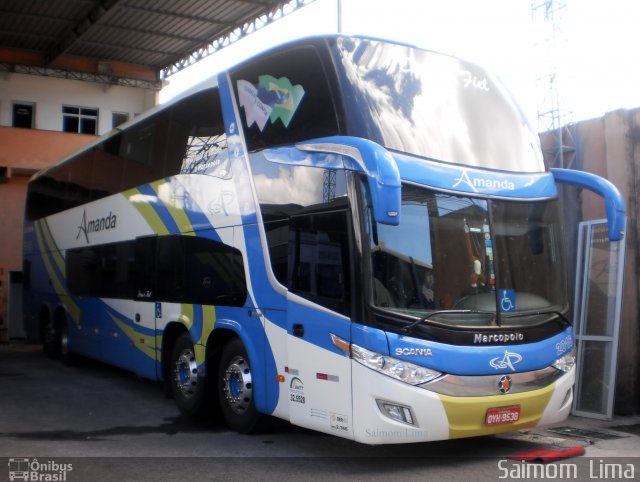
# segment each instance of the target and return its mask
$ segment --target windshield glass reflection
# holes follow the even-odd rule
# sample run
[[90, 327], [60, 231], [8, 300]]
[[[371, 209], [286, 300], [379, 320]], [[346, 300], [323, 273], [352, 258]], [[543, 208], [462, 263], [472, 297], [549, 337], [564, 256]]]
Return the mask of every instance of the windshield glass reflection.
[[538, 148], [538, 136], [526, 117], [501, 82], [481, 68], [449, 56], [405, 46], [366, 39], [338, 38], [336, 54], [343, 79], [344, 98], [349, 134], [373, 140], [389, 149], [449, 163], [503, 170], [526, 172], [544, 172], [544, 164]]
[[520, 203], [485, 200], [437, 193], [411, 186], [403, 186], [401, 221], [399, 226], [376, 224], [370, 247], [372, 282], [371, 292], [372, 302], [377, 307], [422, 317], [434, 311], [452, 310], [457, 313], [433, 315], [429, 320], [453, 324], [491, 326], [510, 324], [524, 324], [536, 321], [521, 315], [564, 309], [566, 296], [561, 280], [562, 261], [559, 255], [559, 227], [555, 202]]

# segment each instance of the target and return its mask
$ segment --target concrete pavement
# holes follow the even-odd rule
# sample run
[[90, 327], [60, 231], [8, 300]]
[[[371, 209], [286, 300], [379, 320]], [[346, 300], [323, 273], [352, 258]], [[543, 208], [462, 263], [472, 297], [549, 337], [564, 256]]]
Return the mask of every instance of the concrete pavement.
[[[20, 467], [20, 460], [37, 461], [41, 474], [53, 476], [51, 470], [69, 462], [74, 468], [53, 480], [242, 480], [248, 478], [259, 480], [281, 480], [286, 477], [307, 480], [348, 479], [353, 480], [483, 480], [526, 479], [535, 474], [521, 472], [529, 465], [509, 459], [512, 455], [540, 449], [586, 448], [585, 456], [557, 462], [554, 467], [569, 470], [569, 480], [593, 480], [590, 470], [597, 470], [605, 464], [617, 464], [612, 470], [633, 468], [633, 477], [640, 479], [640, 417], [615, 418], [611, 422], [572, 417], [558, 427], [523, 431], [497, 436], [429, 443], [382, 446], [368, 446], [278, 422], [271, 432], [253, 436], [244, 436], [231, 432], [219, 422], [198, 423], [181, 417], [172, 400], [164, 399], [162, 385], [140, 379], [127, 372], [90, 361], [78, 367], [68, 367], [46, 358], [37, 346], [21, 344], [0, 345], [0, 462], [6, 461], [6, 472], [0, 464], [0, 480], [8, 479], [12, 468]], [[626, 480], [625, 473], [618, 471], [619, 478], [599, 477], [610, 480]], [[545, 470], [555, 470], [549, 464]]]

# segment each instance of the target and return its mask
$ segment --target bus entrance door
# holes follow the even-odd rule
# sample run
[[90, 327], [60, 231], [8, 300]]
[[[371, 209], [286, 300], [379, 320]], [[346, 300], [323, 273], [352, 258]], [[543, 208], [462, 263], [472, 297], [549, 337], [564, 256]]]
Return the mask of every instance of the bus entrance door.
[[353, 438], [351, 391], [351, 361], [346, 352], [333, 342], [336, 337], [348, 346], [350, 322], [326, 311], [321, 311], [307, 301], [290, 294], [288, 305], [287, 335], [288, 361], [288, 380], [291, 422], [297, 425], [348, 438]]

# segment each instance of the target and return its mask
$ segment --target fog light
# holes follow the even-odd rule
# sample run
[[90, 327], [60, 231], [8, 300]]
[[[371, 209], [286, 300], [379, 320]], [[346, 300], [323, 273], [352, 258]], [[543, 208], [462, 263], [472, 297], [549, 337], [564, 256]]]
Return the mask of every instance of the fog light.
[[415, 425], [413, 416], [412, 412], [410, 408], [405, 406], [396, 404], [392, 402], [377, 399], [376, 401], [379, 408], [382, 413], [389, 418], [407, 424], [411, 425]]

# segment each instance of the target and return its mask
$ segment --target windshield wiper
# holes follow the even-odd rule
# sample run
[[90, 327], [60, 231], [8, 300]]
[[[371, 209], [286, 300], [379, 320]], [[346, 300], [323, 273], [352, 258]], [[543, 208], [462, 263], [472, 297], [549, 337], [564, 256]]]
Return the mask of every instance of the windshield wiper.
[[561, 311], [553, 310], [531, 310], [527, 311], [508, 313], [501, 313], [501, 317], [507, 318], [516, 318], [530, 316], [549, 314], [554, 314], [558, 316], [566, 325], [571, 325], [570, 321]]
[[436, 310], [425, 315], [414, 322], [401, 328], [402, 333], [409, 333], [418, 325], [428, 320], [432, 317], [436, 315], [449, 314], [481, 314], [496, 315], [496, 313], [491, 311], [473, 310]]

